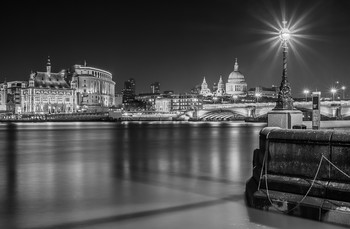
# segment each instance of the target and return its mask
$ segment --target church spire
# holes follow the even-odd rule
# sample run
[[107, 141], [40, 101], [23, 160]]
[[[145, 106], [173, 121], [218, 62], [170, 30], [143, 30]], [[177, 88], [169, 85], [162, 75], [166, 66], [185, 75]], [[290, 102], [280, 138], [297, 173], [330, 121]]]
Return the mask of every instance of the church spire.
[[218, 84], [223, 83], [222, 76], [220, 74], [220, 78]]
[[237, 58], [235, 58], [234, 71], [238, 71], [238, 67], [239, 67], [238, 63]]
[[206, 84], [205, 76], [204, 75], [203, 83], [201, 84]]
[[47, 67], [47, 73], [50, 74], [51, 73], [51, 69], [50, 56], [48, 56], [47, 64], [46, 69]]

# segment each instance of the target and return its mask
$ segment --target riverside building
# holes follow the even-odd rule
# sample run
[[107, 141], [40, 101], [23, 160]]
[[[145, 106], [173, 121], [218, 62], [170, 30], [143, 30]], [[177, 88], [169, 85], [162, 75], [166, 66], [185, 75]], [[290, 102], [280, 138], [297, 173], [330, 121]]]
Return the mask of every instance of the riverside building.
[[239, 71], [239, 67], [238, 62], [236, 57], [234, 67], [234, 71], [230, 73], [229, 78], [228, 76], [228, 81], [226, 84], [226, 94], [234, 96], [245, 96], [247, 93], [247, 83], [246, 83], [244, 75]]
[[205, 97], [218, 96], [229, 96], [233, 98], [243, 97], [247, 95], [247, 83], [246, 83], [244, 75], [239, 71], [239, 67], [238, 62], [236, 57], [234, 66], [234, 70], [229, 74], [227, 83], [225, 84], [223, 81], [222, 76], [220, 76], [219, 82], [214, 84], [213, 89], [213, 91], [211, 92], [204, 76], [203, 81], [200, 86], [200, 90], [196, 88], [192, 89], [191, 92], [194, 93], [198, 93], [203, 96]]
[[68, 113], [71, 113], [75, 111], [75, 104], [76, 104], [74, 92], [75, 90], [64, 80], [67, 75], [65, 69], [58, 73], [51, 72], [51, 68], [50, 57], [48, 60], [46, 68], [46, 72], [32, 72], [30, 75], [28, 86], [27, 88], [21, 88], [21, 113], [38, 114]]
[[209, 90], [208, 85], [204, 76], [203, 81], [201, 85], [200, 95], [207, 96], [212, 95], [210, 89]]
[[9, 112], [13, 114], [17, 113], [17, 114], [22, 112], [21, 109], [21, 89], [27, 87], [28, 82], [24, 81], [12, 81], [8, 82], [5, 82], [1, 84], [0, 85], [0, 111], [3, 112]]
[[86, 62], [84, 65], [75, 65], [70, 68], [68, 75], [69, 80], [71, 85], [75, 90], [77, 101], [77, 110], [80, 111], [96, 112], [107, 111], [109, 107], [115, 106], [115, 83], [112, 78], [112, 74], [108, 71], [93, 67], [86, 66]]

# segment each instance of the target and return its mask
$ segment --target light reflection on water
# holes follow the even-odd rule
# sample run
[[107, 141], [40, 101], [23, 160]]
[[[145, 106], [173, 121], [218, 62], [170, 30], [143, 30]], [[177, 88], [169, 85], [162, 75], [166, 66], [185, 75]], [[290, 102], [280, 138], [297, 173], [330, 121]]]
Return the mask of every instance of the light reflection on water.
[[[170, 222], [175, 219], [180, 219], [181, 223], [173, 228], [203, 228], [202, 223], [194, 223], [182, 212], [189, 212], [209, 221], [219, 228], [227, 228], [222, 225], [228, 220], [234, 220], [235, 225], [244, 228], [278, 227], [282, 226], [292, 228], [308, 225], [323, 228], [324, 224], [255, 210], [247, 208], [243, 200], [245, 183], [251, 175], [252, 153], [258, 146], [258, 134], [263, 125], [255, 123], [248, 124], [240, 122], [207, 123], [203, 122], [188, 123], [176, 122], [137, 122], [109, 123], [80, 122], [75, 123], [38, 123], [0, 124], [0, 228], [79, 228], [83, 226], [89, 228], [115, 228], [111, 224], [128, 227], [132, 221], [137, 227], [152, 228], [163, 221], [167, 228], [171, 228]], [[138, 224], [133, 220], [140, 217], [145, 220]]]

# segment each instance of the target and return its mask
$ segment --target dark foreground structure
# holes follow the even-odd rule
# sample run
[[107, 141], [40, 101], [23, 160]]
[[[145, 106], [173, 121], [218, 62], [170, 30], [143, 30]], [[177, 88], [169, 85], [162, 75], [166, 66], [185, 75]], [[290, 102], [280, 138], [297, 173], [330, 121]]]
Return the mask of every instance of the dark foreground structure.
[[253, 174], [246, 184], [246, 196], [248, 205], [262, 210], [273, 211], [316, 220], [350, 226], [350, 132], [338, 130], [295, 130], [266, 127], [260, 131], [259, 149], [254, 150], [253, 165]]

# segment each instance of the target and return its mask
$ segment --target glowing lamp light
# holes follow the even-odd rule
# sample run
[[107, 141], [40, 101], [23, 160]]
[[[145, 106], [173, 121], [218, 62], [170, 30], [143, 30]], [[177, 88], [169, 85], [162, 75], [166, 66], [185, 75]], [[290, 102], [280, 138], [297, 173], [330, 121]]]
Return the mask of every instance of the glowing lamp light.
[[308, 93], [309, 95], [310, 91], [307, 89], [306, 89], [303, 91], [305, 95], [305, 101], [307, 102]]
[[330, 88], [332, 89], [330, 90], [332, 94], [332, 99], [334, 102], [334, 94], [338, 91], [334, 88]]
[[291, 35], [291, 33], [288, 28], [283, 28], [281, 31], [280, 29], [279, 36], [282, 41], [288, 41], [290, 39]]

